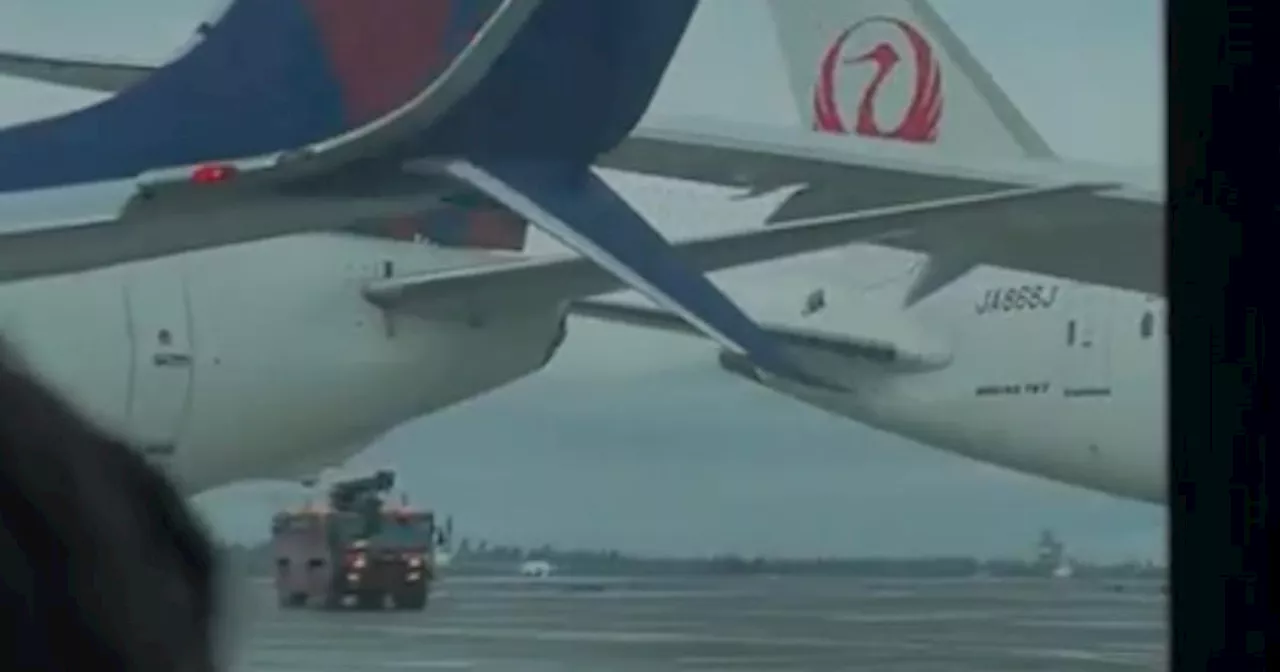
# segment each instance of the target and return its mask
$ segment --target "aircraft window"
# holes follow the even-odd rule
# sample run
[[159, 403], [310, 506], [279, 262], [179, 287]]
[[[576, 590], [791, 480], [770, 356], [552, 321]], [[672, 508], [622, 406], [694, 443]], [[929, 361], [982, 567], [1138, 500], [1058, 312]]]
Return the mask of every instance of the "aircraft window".
[[1071, 346], [1075, 344], [1076, 336], [1076, 322], [1073, 320], [1069, 320], [1067, 327], [1067, 345]]
[[1154, 334], [1154, 315], [1149, 311], [1143, 314], [1140, 324], [1140, 334], [1142, 339], [1148, 339]]

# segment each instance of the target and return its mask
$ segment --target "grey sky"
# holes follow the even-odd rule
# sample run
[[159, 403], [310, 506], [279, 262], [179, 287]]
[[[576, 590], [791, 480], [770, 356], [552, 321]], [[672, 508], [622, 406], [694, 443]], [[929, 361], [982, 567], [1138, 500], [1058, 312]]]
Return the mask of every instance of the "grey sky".
[[[1163, 512], [1153, 507], [1122, 502], [965, 461], [867, 430], [717, 375], [704, 343], [578, 322], [561, 356], [547, 372], [491, 396], [400, 429], [357, 460], [364, 465], [394, 463], [413, 473], [416, 494], [456, 513], [466, 532], [502, 540], [616, 547], [652, 552], [711, 551], [818, 553], [1008, 552], [1024, 549], [1041, 525], [1054, 525], [1078, 551], [1098, 556], [1151, 556], [1162, 552]], [[1159, 166], [1164, 132], [1159, 3], [1154, 0], [937, 0], [933, 3], [1055, 149], [1068, 158], [1134, 166]], [[797, 120], [763, 7], [747, 0], [706, 0], [650, 111], [659, 116], [712, 116], [791, 127]], [[10, 0], [0, 7], [0, 45], [7, 49], [146, 62], [164, 61], [222, 0], [117, 0], [108, 4], [75, 0]], [[771, 208], [768, 201], [726, 203], [716, 188], [678, 189], [662, 180], [628, 178], [627, 185], [646, 215], [671, 236], [753, 225]], [[717, 280], [762, 317], [791, 311], [818, 275], [832, 273], [832, 253], [721, 275]], [[233, 537], [256, 536], [279, 488], [248, 485], [200, 498], [221, 531]], [[95, 96], [0, 78], [0, 124], [14, 123], [84, 105]], [[905, 255], [862, 249], [855, 251], [858, 264], [877, 264], [889, 279], [911, 262]], [[543, 252], [556, 246], [541, 238], [532, 247]]]

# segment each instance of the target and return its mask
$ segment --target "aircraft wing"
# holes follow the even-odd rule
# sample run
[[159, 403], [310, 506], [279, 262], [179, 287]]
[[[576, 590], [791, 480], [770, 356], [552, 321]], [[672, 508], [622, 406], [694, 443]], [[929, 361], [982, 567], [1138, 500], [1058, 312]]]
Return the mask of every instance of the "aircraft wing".
[[136, 84], [157, 70], [157, 66], [93, 60], [60, 58], [14, 52], [0, 51], [0, 75], [57, 85], [74, 87], [106, 93], [117, 93]]
[[158, 204], [155, 208], [141, 199], [134, 199], [119, 212], [95, 217], [29, 217], [20, 225], [0, 226], [0, 282], [16, 281], [39, 276], [80, 271], [198, 249], [322, 229], [334, 229], [417, 216], [437, 210], [443, 206], [438, 196], [429, 192], [352, 197], [344, 195], [266, 193], [184, 211]]
[[[777, 224], [837, 213], [981, 193], [1064, 180], [1084, 180], [1131, 184], [1131, 176], [1079, 170], [1055, 161], [967, 162], [963, 165], [941, 163], [924, 148], [863, 139], [855, 150], [828, 135], [701, 120], [681, 120], [637, 129], [622, 145], [596, 162], [600, 167], [741, 187], [757, 195], [788, 187], [803, 186], [768, 219]], [[997, 218], [953, 228], [930, 227], [883, 244], [930, 254], [929, 270], [914, 293], [917, 300], [978, 264], [996, 265], [1164, 296], [1164, 197], [1154, 188], [1126, 187], [1077, 193], [1070, 199], [1055, 199], [1019, 211], [1017, 219]]]
[[[960, 226], [1022, 207], [1031, 207], [1072, 198], [1079, 194], [1108, 186], [1075, 184], [1047, 187], [1015, 188], [998, 192], [896, 206], [780, 224], [763, 228], [671, 243], [684, 262], [704, 273], [832, 248], [854, 242], [886, 240], [939, 227]], [[487, 264], [375, 281], [364, 288], [367, 299], [387, 310], [411, 312], [429, 319], [464, 320], [499, 311], [517, 311], [531, 307], [553, 305], [627, 287], [617, 276], [584, 257], [559, 255], [513, 261], [499, 258]]]

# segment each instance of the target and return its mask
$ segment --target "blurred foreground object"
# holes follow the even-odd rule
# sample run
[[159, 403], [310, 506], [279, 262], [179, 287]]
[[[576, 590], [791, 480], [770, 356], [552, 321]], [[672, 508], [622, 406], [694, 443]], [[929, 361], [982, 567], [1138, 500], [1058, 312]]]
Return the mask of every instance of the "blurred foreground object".
[[212, 548], [200, 523], [168, 480], [125, 444], [94, 427], [31, 375], [0, 341], [0, 569], [3, 579], [0, 602], [5, 622], [2, 666], [6, 669], [104, 669], [165, 672], [214, 669], [215, 586]]

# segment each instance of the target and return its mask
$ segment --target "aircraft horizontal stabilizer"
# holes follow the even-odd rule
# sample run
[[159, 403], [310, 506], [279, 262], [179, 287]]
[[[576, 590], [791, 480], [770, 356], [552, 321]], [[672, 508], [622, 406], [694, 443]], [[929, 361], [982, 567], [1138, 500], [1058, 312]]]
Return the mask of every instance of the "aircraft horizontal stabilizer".
[[480, 190], [599, 265], [620, 280], [676, 313], [727, 349], [748, 355], [753, 361], [779, 375], [807, 380], [811, 377], [799, 369], [778, 350], [778, 345], [705, 277], [674, 254], [669, 243], [603, 181], [594, 172], [571, 167], [566, 169], [541, 162], [516, 162], [490, 161], [482, 164], [460, 161], [447, 163], [442, 170]]
[[[855, 387], [860, 373], [871, 367], [879, 374], [914, 373], [937, 370], [951, 363], [950, 353], [914, 351], [902, 343], [832, 333], [811, 329], [762, 323], [761, 328], [784, 346], [791, 355], [809, 367], [823, 371], [827, 389], [851, 389]], [[660, 309], [602, 300], [578, 300], [569, 305], [572, 314], [608, 322], [657, 331], [690, 335], [701, 335], [677, 315]], [[769, 384], [772, 376], [738, 353], [722, 350], [719, 357], [719, 365], [727, 371], [755, 382]], [[808, 384], [804, 381], [783, 378], [791, 384]]]
[[[762, 323], [762, 328], [790, 348], [871, 362], [905, 372], [934, 370], [950, 364], [950, 357], [939, 353], [912, 352], [901, 344], [882, 340], [827, 333], [819, 330]], [[570, 313], [599, 320], [659, 331], [691, 335], [701, 335], [677, 315], [660, 309], [607, 300], [583, 299], [570, 303]]]
[[943, 160], [932, 147], [863, 139], [854, 147], [825, 135], [716, 120], [685, 119], [641, 128], [609, 154], [603, 155], [596, 165], [613, 169], [739, 187], [756, 194], [797, 187], [769, 218], [779, 224], [826, 215], [973, 194], [996, 193], [1018, 186], [1086, 181], [1113, 184], [1113, 188], [1077, 192], [1074, 198], [1026, 203], [1017, 210], [990, 219], [978, 229], [964, 229], [958, 238], [954, 229], [928, 228], [879, 243], [934, 256], [939, 274], [920, 286], [915, 299], [936, 287], [936, 281], [976, 264], [1000, 266], [1158, 295], [1164, 295], [1164, 199], [1149, 175], [1102, 168], [1067, 165], [1057, 161], [971, 159]]
[[116, 93], [132, 86], [156, 71], [156, 67], [148, 65], [93, 61], [41, 56], [14, 52], [0, 51], [0, 74], [12, 77], [50, 84], [68, 86], [107, 93]]
[[[573, 255], [514, 260], [496, 259], [489, 264], [374, 281], [365, 287], [365, 296], [375, 304], [389, 310], [411, 312], [429, 319], [466, 320], [494, 313], [537, 309], [626, 288], [620, 272], [602, 269], [591, 259]], [[1095, 185], [1069, 185], [1050, 187], [1019, 188], [1001, 192], [879, 209], [671, 243], [675, 256], [691, 268], [706, 272], [742, 266], [836, 247], [856, 241], [878, 238], [929, 227], [963, 227], [1017, 203], [1056, 198], [1099, 187]], [[532, 213], [535, 223], [546, 213]]]
[[74, 272], [204, 248], [318, 230], [345, 228], [367, 222], [381, 222], [429, 213], [441, 207], [438, 196], [429, 193], [360, 197], [347, 196], [262, 194], [219, 205], [211, 205], [175, 215], [170, 207], [151, 208], [137, 200], [116, 216], [69, 221], [28, 222], [22, 227], [0, 228], [0, 282], [19, 280], [38, 276]]

